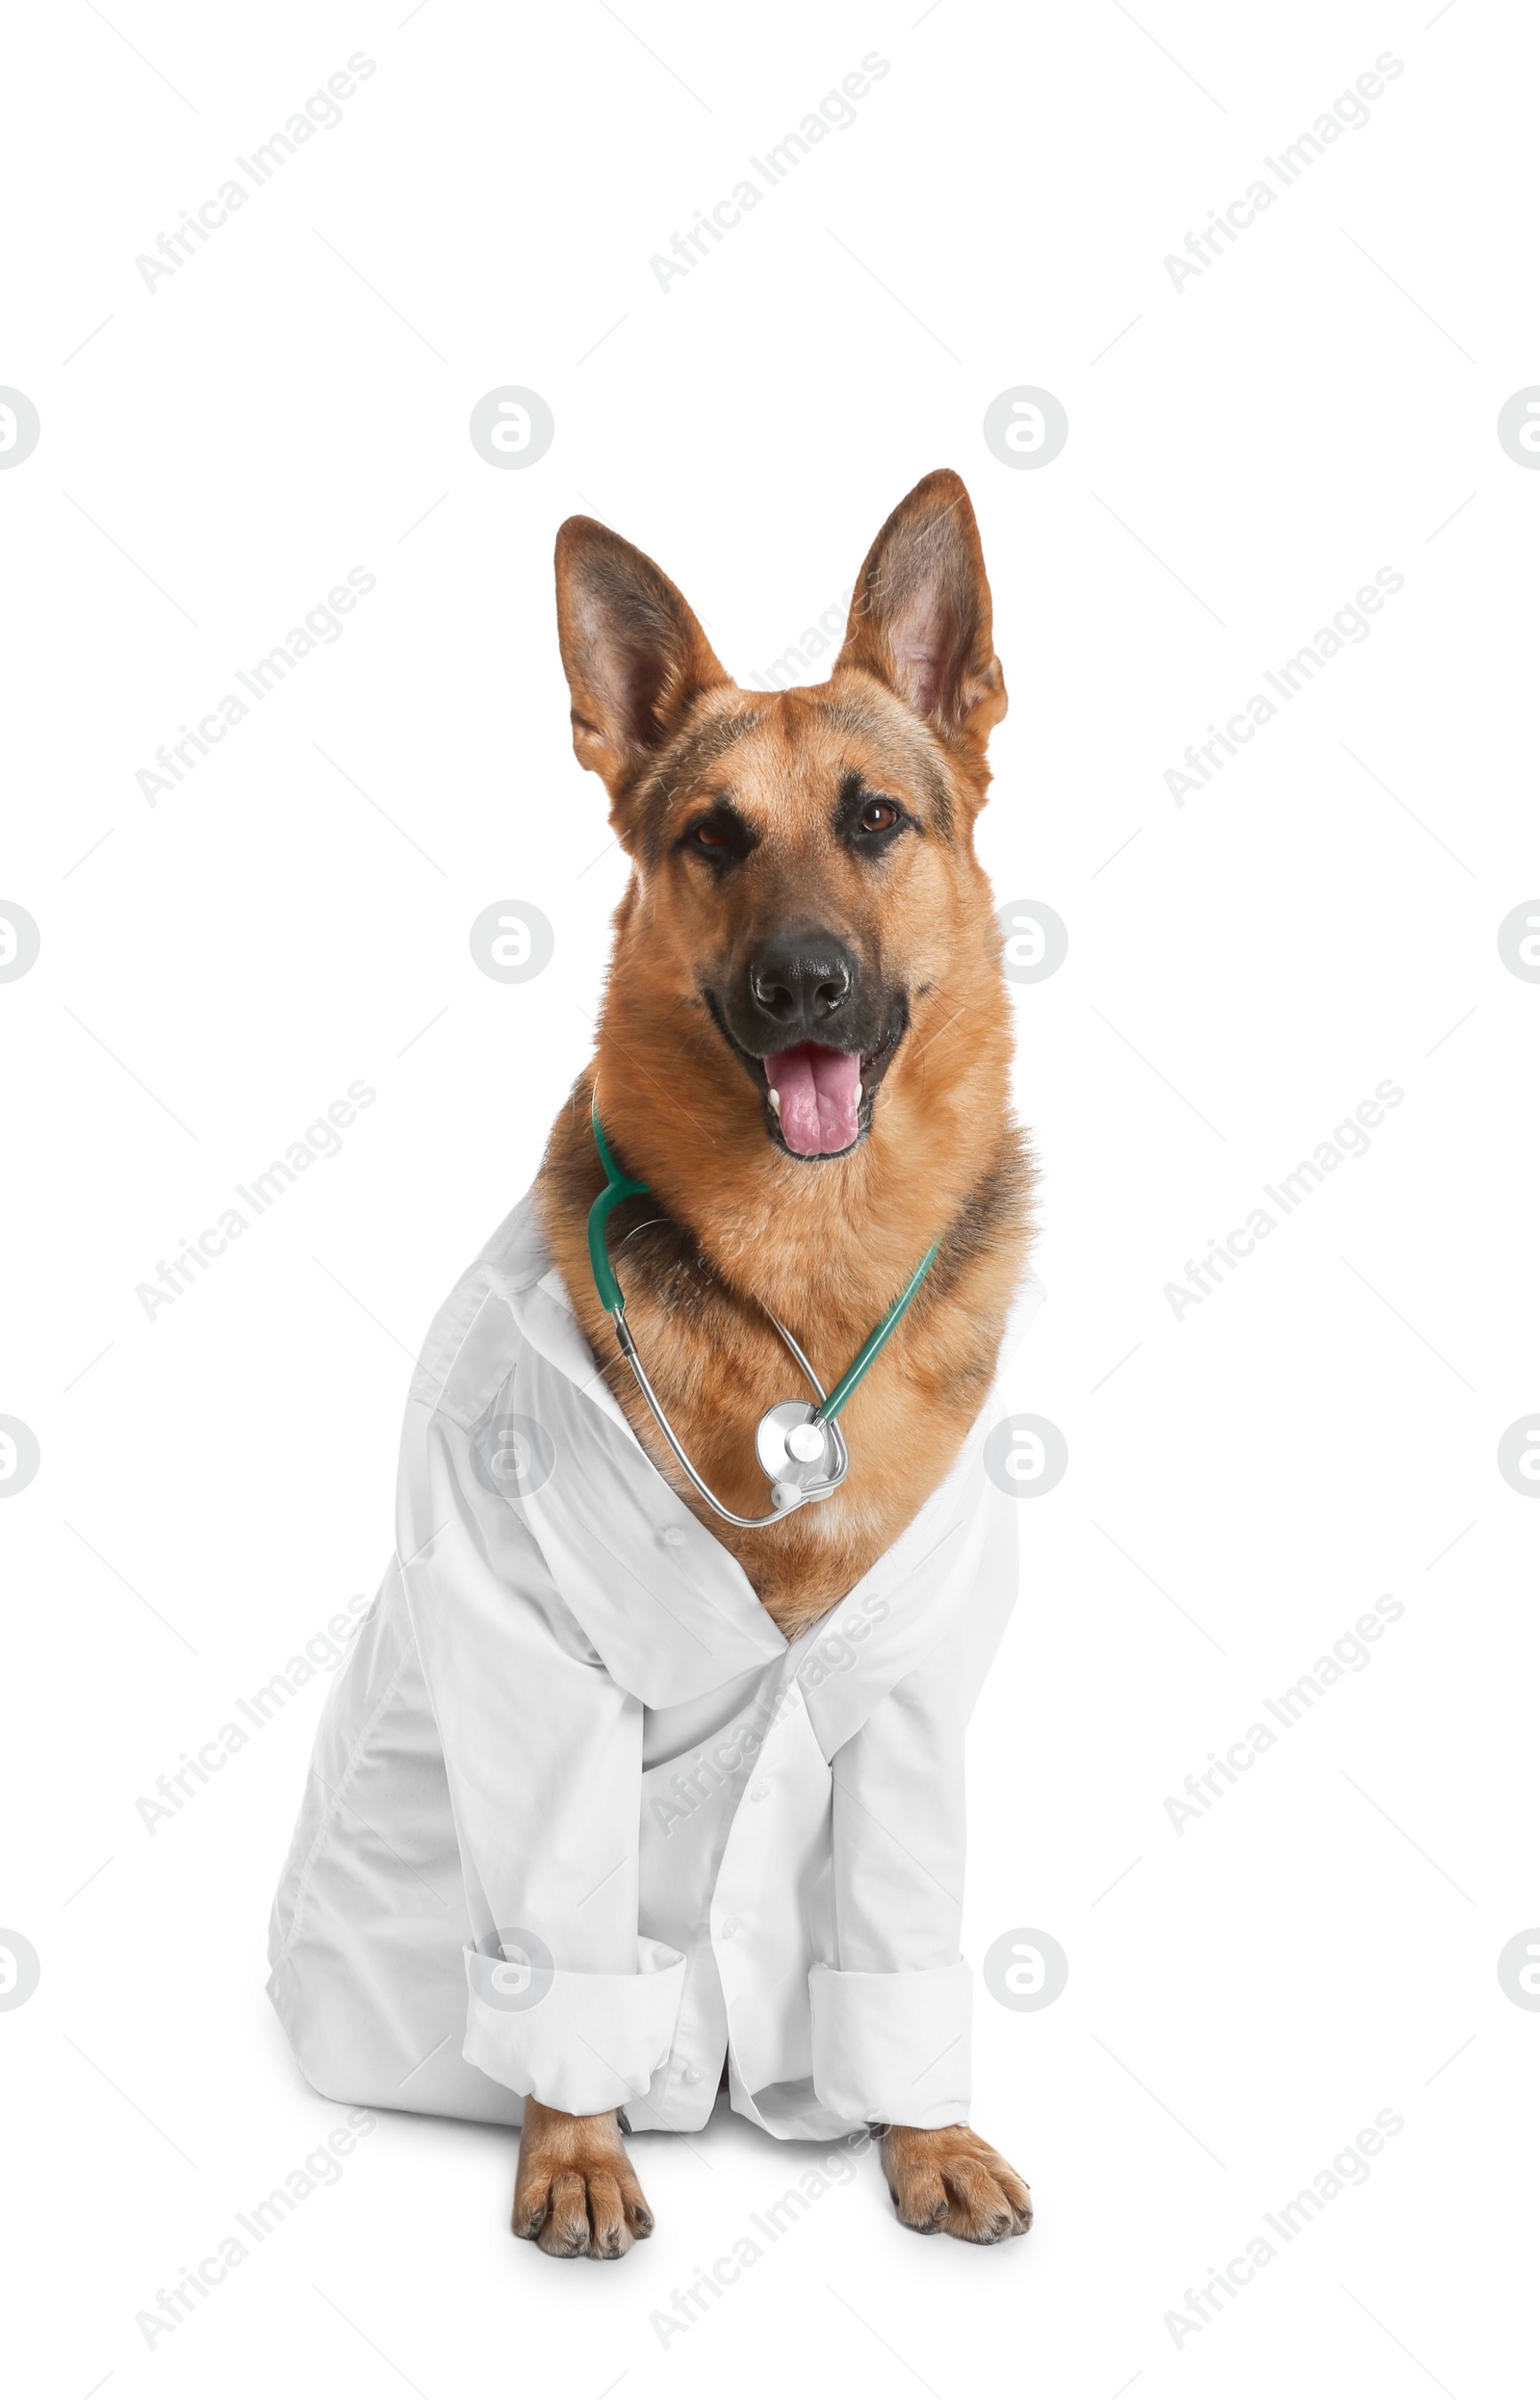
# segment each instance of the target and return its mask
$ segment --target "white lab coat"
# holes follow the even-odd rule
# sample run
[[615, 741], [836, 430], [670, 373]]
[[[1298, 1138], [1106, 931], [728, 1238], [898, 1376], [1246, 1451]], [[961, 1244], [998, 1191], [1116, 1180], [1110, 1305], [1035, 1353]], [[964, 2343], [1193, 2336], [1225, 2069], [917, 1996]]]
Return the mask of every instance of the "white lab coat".
[[[1005, 1407], [992, 1393], [952, 1470], [892, 1547], [821, 1623], [788, 1645], [730, 1553], [682, 1503], [638, 1443], [595, 1363], [526, 1199], [507, 1219], [435, 1318], [410, 1389], [400, 1455], [396, 1557], [327, 1703], [271, 1927], [270, 1992], [307, 2080], [337, 2100], [516, 2126], [526, 2093], [575, 2114], [623, 2107], [632, 2128], [694, 2130], [710, 2115], [726, 2055], [733, 2107], [779, 2137], [827, 2139], [876, 2119], [934, 2128], [968, 2118], [971, 1972], [959, 1950], [964, 1850], [963, 1729], [1016, 1591], [1016, 1506], [984, 1475], [982, 1437]], [[1034, 1277], [1022, 1288], [1001, 1348], [1004, 1366], [1042, 1294]]]

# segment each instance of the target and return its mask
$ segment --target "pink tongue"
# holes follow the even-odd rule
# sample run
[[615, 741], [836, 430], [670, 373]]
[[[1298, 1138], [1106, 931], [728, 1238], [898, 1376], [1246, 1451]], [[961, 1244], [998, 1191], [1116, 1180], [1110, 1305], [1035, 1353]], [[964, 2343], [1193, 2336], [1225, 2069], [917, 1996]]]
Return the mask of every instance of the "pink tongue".
[[800, 1155], [812, 1156], [835, 1153], [848, 1148], [857, 1140], [859, 1113], [858, 1089], [860, 1072], [860, 1056], [808, 1042], [790, 1050], [766, 1057], [763, 1062], [769, 1087], [779, 1094], [781, 1130], [788, 1148]]

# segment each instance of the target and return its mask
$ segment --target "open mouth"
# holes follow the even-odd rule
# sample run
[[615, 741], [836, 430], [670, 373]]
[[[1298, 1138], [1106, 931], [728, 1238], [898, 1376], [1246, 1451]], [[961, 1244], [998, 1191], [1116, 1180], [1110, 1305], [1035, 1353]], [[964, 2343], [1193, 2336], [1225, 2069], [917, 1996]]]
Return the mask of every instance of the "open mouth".
[[856, 1148], [869, 1129], [874, 1096], [908, 1028], [908, 1009], [901, 1003], [873, 1050], [863, 1053], [807, 1041], [787, 1049], [758, 1056], [749, 1051], [733, 1037], [716, 1001], [707, 994], [708, 1009], [719, 1030], [761, 1093], [770, 1138], [788, 1155], [805, 1160], [837, 1158]]
[[776, 1116], [783, 1144], [793, 1154], [804, 1157], [833, 1156], [854, 1146], [860, 1135], [863, 1060], [858, 1055], [807, 1041], [793, 1048], [766, 1056], [762, 1063], [769, 1103]]

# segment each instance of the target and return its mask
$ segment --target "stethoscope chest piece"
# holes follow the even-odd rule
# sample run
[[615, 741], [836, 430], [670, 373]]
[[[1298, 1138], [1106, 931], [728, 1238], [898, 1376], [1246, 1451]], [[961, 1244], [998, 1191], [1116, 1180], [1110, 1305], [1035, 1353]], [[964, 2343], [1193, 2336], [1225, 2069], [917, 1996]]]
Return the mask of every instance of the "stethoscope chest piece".
[[795, 1399], [775, 1405], [760, 1420], [755, 1436], [757, 1458], [772, 1485], [772, 1497], [778, 1510], [797, 1506], [809, 1497], [821, 1496], [840, 1481], [848, 1464], [842, 1441], [834, 1423], [815, 1422], [815, 1405]]

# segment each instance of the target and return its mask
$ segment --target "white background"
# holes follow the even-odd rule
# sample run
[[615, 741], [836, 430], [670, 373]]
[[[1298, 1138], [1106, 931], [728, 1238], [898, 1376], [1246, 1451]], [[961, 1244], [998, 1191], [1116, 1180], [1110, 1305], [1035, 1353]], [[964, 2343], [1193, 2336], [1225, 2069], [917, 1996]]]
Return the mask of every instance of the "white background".
[[[1080, 2396], [1511, 2389], [1534, 2256], [1535, 2016], [1503, 1996], [1497, 1953], [1536, 1920], [1533, 1512], [1496, 1469], [1499, 1436], [1535, 1402], [1532, 1075], [1540, 991], [1499, 960], [1497, 925], [1540, 890], [1531, 735], [1539, 484], [1498, 446], [1498, 408], [1540, 374], [1532, 248], [1534, 17], [1488, 0], [1270, 7], [869, 5], [743, 13], [675, 0], [502, 9], [457, 0], [232, 10], [72, 0], [12, 19], [2, 124], [8, 291], [0, 372], [41, 414], [37, 452], [1, 479], [7, 897], [41, 926], [38, 965], [0, 990], [10, 1206], [1, 1407], [37, 1432], [41, 1471], [7, 1502], [1, 1917], [41, 1958], [36, 1996], [4, 2015], [9, 2369], [26, 2392], [782, 2391], [815, 2374], [954, 2400], [986, 2387]], [[549, 563], [558, 522], [585, 508], [659, 558], [746, 682], [844, 592], [888, 508], [936, 465], [962, 472], [980, 515], [1012, 704], [980, 841], [1000, 896], [1048, 902], [1070, 928], [1064, 968], [1016, 992], [1019, 1105], [1042, 1155], [1041, 1312], [1014, 1396], [1067, 1435], [1065, 1480], [1023, 1508], [1024, 1592], [974, 1725], [968, 1950], [1041, 1926], [1068, 1952], [1068, 1989], [1040, 2013], [976, 1999], [975, 2120], [1033, 2181], [1032, 2235], [987, 2253], [900, 2231], [872, 2159], [667, 2348], [649, 2320], [810, 2162], [734, 2123], [634, 2145], [658, 2232], [618, 2267], [557, 2264], [510, 2237], [511, 2135], [398, 2116], [153, 2349], [134, 2322], [341, 2120], [298, 2079], [263, 1993], [265, 1930], [325, 1678], [151, 1834], [135, 1805], [383, 1567], [407, 1355], [464, 1261], [529, 1181], [555, 1106], [582, 1063], [624, 866], [569, 745]], [[148, 1320], [135, 1290], [358, 1077], [377, 1102], [192, 1288]], [[356, 564], [378, 585], [289, 680], [152, 809], [135, 777]], [[1242, 755], [1177, 808], [1162, 778], [1384, 565], [1405, 587]], [[1387, 1590], [1405, 1613], [1272, 1752], [1178, 1835], [1163, 1804]], [[1207, 2329], [1177, 2343], [1162, 2320], [1384, 2108], [1405, 2129]], [[1164, 1290], [1386, 1078], [1405, 1100], [1229, 1278], [1178, 1319]], [[665, 293], [648, 263], [873, 51], [891, 70], [741, 225]], [[359, 50], [377, 72], [188, 263], [148, 290], [135, 263]], [[1405, 71], [1221, 257], [1177, 291], [1164, 263], [1388, 49]], [[544, 395], [557, 430], [543, 461], [498, 473], [466, 436], [475, 400], [508, 382]], [[1014, 472], [984, 446], [985, 407], [1017, 383], [1058, 395], [1071, 433], [1051, 466]], [[522, 986], [476, 970], [469, 925], [509, 896], [550, 917], [554, 962]]]

